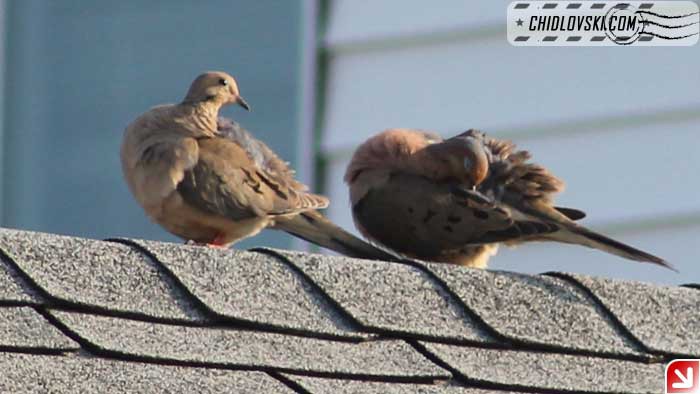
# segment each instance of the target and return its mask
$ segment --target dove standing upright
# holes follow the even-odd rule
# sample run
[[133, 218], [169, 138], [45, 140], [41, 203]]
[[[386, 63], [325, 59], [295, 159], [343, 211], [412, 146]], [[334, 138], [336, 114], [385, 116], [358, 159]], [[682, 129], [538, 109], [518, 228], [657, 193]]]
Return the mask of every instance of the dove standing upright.
[[264, 228], [279, 229], [319, 245], [353, 257], [392, 260], [396, 257], [351, 235], [333, 224], [315, 210], [328, 207], [328, 198], [308, 192], [307, 187], [294, 179], [294, 172], [270, 149], [235, 122], [217, 116], [221, 106], [235, 103], [249, 110], [248, 104], [241, 96], [235, 79], [224, 72], [206, 72], [195, 79], [182, 102], [178, 104], [157, 106], [137, 118], [126, 128], [121, 149], [121, 160], [123, 173], [130, 190], [149, 217], [170, 232], [186, 240], [208, 245], [227, 246], [241, 239], [255, 235]]
[[408, 129], [390, 129], [370, 138], [355, 151], [344, 178], [349, 187], [354, 222], [359, 231], [367, 238], [405, 256], [434, 261], [484, 268], [491, 256], [495, 254], [499, 243], [512, 244], [531, 241], [555, 241], [576, 244], [598, 249], [632, 260], [648, 262], [671, 268], [667, 261], [592, 231], [573, 222], [586, 216], [581, 210], [553, 206], [553, 196], [563, 189], [563, 183], [542, 166], [529, 162], [530, 155], [527, 151], [517, 150], [513, 142], [491, 138], [474, 129], [445, 140], [433, 133]]

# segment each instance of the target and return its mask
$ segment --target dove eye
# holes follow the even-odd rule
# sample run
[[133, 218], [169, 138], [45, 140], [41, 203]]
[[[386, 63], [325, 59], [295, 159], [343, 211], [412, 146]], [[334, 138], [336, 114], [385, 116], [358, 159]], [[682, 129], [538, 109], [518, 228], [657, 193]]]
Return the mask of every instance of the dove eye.
[[220, 79], [219, 80], [219, 84], [225, 86], [229, 85], [228, 84], [228, 81], [226, 79], [222, 78]]
[[465, 156], [463, 160], [463, 164], [465, 168], [466, 169], [470, 169], [472, 165], [472, 162], [470, 158], [466, 156]]

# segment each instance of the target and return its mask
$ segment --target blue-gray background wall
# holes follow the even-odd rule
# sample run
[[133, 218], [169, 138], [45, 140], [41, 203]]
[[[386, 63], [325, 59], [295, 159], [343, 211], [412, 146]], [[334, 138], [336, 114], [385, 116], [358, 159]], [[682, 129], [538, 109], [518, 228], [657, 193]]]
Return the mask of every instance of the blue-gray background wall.
[[[210, 69], [229, 71], [238, 79], [241, 91], [253, 108], [252, 113], [228, 107], [225, 112], [253, 131], [288, 161], [296, 161], [302, 98], [303, 9], [301, 0], [272, 1], [188, 0], [130, 0], [108, 1], [80, 0], [9, 0], [4, 2], [5, 26], [3, 151], [2, 226], [99, 238], [120, 236], [175, 240], [147, 220], [129, 193], [121, 177], [118, 153], [123, 130], [130, 121], [153, 105], [181, 100], [194, 76]], [[259, 245], [290, 246], [289, 237], [270, 232], [242, 246]]]

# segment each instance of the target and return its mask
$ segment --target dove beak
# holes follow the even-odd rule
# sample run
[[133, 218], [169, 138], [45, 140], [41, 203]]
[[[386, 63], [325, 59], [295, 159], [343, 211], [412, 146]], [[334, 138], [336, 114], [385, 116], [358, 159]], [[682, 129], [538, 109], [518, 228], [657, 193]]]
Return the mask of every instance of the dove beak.
[[250, 107], [246, 100], [241, 97], [242, 96], [237, 96], [235, 100], [235, 103], [239, 105], [245, 109], [245, 110], [250, 111]]

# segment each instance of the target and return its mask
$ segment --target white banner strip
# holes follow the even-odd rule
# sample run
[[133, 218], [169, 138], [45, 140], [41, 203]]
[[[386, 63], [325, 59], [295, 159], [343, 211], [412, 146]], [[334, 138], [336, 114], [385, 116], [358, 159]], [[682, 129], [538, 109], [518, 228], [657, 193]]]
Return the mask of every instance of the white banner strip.
[[635, 1], [629, 2], [607, 1], [513, 1], [507, 8], [507, 29], [508, 41], [514, 46], [617, 46], [690, 46], [697, 44], [700, 31], [700, 16], [698, 5], [691, 1]]

